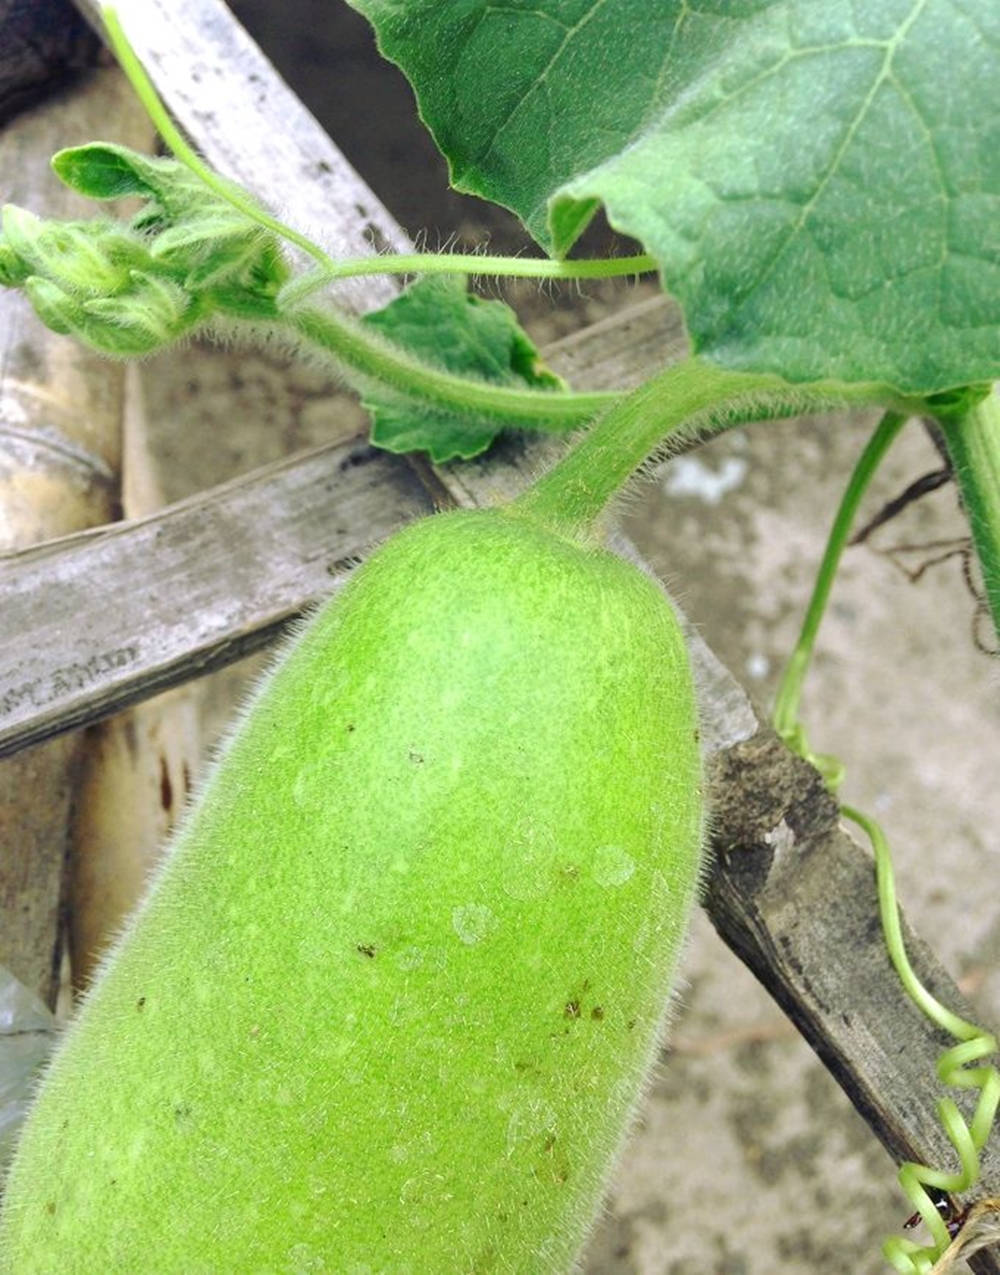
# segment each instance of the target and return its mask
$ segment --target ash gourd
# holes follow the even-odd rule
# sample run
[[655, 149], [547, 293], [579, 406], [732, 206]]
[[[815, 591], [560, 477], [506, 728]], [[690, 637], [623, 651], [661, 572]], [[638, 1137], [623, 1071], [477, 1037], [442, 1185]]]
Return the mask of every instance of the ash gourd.
[[152, 890], [110, 957], [48, 1072], [11, 1172], [0, 1240], [3, 1275], [204, 1275], [326, 1271], [344, 1275], [568, 1271], [583, 1244], [656, 1051], [677, 953], [696, 892], [703, 830], [693, 682], [672, 605], [653, 580], [581, 536], [557, 532], [512, 508], [437, 515], [399, 532], [313, 617], [261, 687], [177, 837]]

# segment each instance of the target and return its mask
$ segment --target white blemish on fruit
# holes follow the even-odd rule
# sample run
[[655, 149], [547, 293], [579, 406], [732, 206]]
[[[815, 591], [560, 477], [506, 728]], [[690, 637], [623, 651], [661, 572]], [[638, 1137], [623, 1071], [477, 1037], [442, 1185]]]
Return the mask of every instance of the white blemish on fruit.
[[473, 903], [457, 906], [452, 913], [452, 925], [460, 940], [467, 945], [475, 945], [493, 933], [499, 924], [498, 918], [487, 905]]
[[600, 846], [596, 852], [592, 869], [592, 877], [598, 885], [606, 887], [617, 887], [626, 883], [635, 873], [635, 861], [622, 847], [613, 845]]

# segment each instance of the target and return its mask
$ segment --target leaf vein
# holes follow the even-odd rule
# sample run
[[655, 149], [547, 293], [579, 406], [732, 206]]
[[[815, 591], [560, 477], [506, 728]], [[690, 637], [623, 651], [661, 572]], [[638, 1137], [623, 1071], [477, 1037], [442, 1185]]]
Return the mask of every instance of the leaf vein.
[[892, 62], [896, 52], [908, 32], [926, 6], [928, 0], [916, 0], [911, 12], [891, 39], [885, 42], [885, 58], [869, 90], [862, 100], [853, 119], [848, 125], [841, 140], [810, 198], [804, 203], [798, 217], [773, 252], [770, 260], [760, 274], [734, 302], [733, 310], [742, 307], [750, 296], [767, 282], [785, 253], [805, 227], [823, 193], [838, 170], [882, 85], [891, 74]]
[[[551, 72], [565, 52], [569, 44], [594, 17], [597, 12], [607, 4], [609, 0], [597, 0], [574, 26], [566, 26], [563, 39], [529, 89], [511, 111], [507, 118], [499, 124], [485, 149], [473, 160], [478, 164], [486, 164], [493, 153], [501, 137], [511, 125], [534, 93], [541, 90]], [[488, 5], [486, 10], [498, 7]]]

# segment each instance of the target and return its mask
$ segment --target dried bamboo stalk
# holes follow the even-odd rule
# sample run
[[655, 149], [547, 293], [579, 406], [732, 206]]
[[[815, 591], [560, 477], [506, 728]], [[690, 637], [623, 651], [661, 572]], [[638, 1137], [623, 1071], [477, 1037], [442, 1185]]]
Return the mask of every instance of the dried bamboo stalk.
[[[46, 330], [18, 294], [0, 296], [0, 551], [12, 551], [107, 521], [117, 514], [123, 369]], [[52, 1005], [57, 985], [59, 915], [72, 777], [79, 758], [79, 738], [69, 737], [0, 764], [0, 964], [7, 964], [24, 984]], [[8, 200], [54, 216], [74, 216], [83, 203], [59, 186], [48, 167], [52, 152], [72, 140], [110, 132], [126, 144], [149, 145], [149, 127], [116, 69], [97, 71], [70, 96], [58, 97], [17, 117], [0, 135], [0, 186]]]
[[[102, 953], [142, 894], [165, 841], [186, 800], [202, 753], [199, 713], [201, 682], [193, 682], [157, 697], [89, 728], [76, 787], [70, 834], [68, 932], [73, 983], [78, 990], [87, 986]], [[161, 483], [148, 444], [140, 368], [134, 364], [126, 368], [121, 508], [126, 519], [153, 513], [164, 504]]]

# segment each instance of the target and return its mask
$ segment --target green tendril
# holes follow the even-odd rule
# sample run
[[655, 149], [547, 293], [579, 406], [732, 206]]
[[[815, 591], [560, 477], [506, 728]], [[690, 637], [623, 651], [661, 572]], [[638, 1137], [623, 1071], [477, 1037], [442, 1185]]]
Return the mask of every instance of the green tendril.
[[[929, 1020], [960, 1043], [941, 1054], [936, 1067], [939, 1080], [948, 1087], [980, 1091], [972, 1120], [968, 1123], [953, 1099], [943, 1096], [937, 1105], [940, 1123], [959, 1160], [958, 1170], [950, 1172], [909, 1161], [900, 1166], [897, 1181], [931, 1234], [932, 1244], [924, 1245], [898, 1235], [884, 1241], [883, 1256], [900, 1275], [929, 1275], [953, 1238], [930, 1190], [952, 1195], [970, 1190], [980, 1178], [980, 1154], [990, 1136], [1000, 1108], [1000, 1073], [996, 1066], [971, 1066], [999, 1051], [996, 1037], [948, 1009], [920, 982], [909, 961], [903, 940], [891, 857], [885, 833], [873, 818], [848, 805], [841, 805], [841, 814], [862, 828], [873, 848], [881, 925], [888, 956], [906, 994]], [[906, 417], [889, 411], [883, 417], [856, 464], [837, 511], [798, 640], [780, 683], [774, 714], [774, 727], [792, 750], [818, 767], [832, 792], [841, 786], [845, 769], [837, 757], [811, 752], [798, 713], [802, 688], [832, 584], [860, 501], [873, 475], [903, 425]]]
[[957, 1156], [960, 1167], [952, 1173], [910, 1161], [901, 1164], [897, 1178], [902, 1189], [931, 1233], [933, 1244], [924, 1246], [898, 1235], [885, 1240], [883, 1254], [899, 1275], [926, 1275], [951, 1243], [951, 1234], [928, 1188], [951, 1195], [969, 1191], [980, 1178], [980, 1154], [992, 1131], [1000, 1104], [1000, 1073], [996, 1066], [969, 1066], [998, 1052], [996, 1037], [944, 1007], [919, 980], [910, 963], [903, 942], [891, 858], [884, 832], [875, 820], [847, 805], [841, 807], [842, 814], [863, 829], [874, 851], [881, 923], [889, 958], [907, 994], [928, 1019], [961, 1043], [943, 1052], [935, 1068], [942, 1083], [955, 1088], [980, 1090], [972, 1120], [968, 1123], [954, 1101], [944, 1096], [938, 1103], [939, 1120]]
[[817, 575], [798, 640], [784, 671], [777, 693], [773, 718], [775, 729], [788, 746], [815, 765], [834, 792], [838, 789], [843, 779], [843, 767], [836, 758], [810, 751], [804, 730], [798, 718], [803, 685], [811, 660], [816, 637], [832, 586], [857, 510], [874, 473], [905, 423], [906, 415], [890, 411], [884, 414], [856, 464], [840, 502]]

